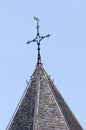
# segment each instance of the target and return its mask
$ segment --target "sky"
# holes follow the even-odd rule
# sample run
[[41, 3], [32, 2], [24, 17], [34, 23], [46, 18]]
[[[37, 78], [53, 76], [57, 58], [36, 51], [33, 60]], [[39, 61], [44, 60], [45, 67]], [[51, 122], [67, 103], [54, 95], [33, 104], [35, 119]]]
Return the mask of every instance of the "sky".
[[45, 69], [52, 79], [67, 103], [76, 117], [80, 123], [84, 130], [86, 130], [86, 72], [86, 0], [42, 0], [44, 1], [36, 0], [4, 0], [0, 0], [0, 130], [5, 130], [13, 114], [22, 95], [26, 87], [26, 80], [30, 81], [29, 80], [35, 68], [37, 60], [37, 45], [34, 43], [27, 45], [26, 42], [33, 39], [36, 34], [36, 23], [32, 17], [37, 16], [40, 18], [40, 34], [42, 35], [51, 34], [51, 37], [42, 41], [41, 44], [41, 52], [42, 62]]

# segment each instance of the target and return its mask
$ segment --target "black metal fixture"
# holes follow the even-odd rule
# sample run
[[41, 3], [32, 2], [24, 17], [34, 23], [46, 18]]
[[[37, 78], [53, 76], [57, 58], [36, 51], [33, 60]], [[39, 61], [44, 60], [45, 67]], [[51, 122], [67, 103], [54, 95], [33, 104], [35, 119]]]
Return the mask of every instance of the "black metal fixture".
[[39, 27], [39, 18], [37, 17], [33, 17], [34, 19], [37, 23], [36, 30], [37, 28], [37, 33], [36, 37], [32, 40], [27, 42], [27, 44], [31, 43], [32, 42], [36, 42], [38, 47], [37, 49], [38, 51], [37, 64], [37, 65], [41, 64], [41, 60], [40, 47], [40, 42], [45, 38], [47, 38], [52, 35], [49, 34], [44, 36], [40, 36], [39, 29], [40, 25]]

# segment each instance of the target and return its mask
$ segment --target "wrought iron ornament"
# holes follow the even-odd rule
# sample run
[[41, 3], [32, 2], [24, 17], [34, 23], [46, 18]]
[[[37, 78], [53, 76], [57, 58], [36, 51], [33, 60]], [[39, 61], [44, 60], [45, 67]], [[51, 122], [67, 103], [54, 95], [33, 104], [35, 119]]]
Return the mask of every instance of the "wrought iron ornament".
[[38, 47], [38, 49], [37, 47], [38, 52], [37, 65], [41, 64], [41, 60], [40, 47], [40, 42], [45, 38], [47, 38], [52, 35], [49, 34], [44, 36], [40, 36], [39, 29], [40, 25], [39, 27], [39, 18], [37, 17], [33, 17], [34, 19], [37, 23], [36, 30], [37, 28], [37, 33], [36, 37], [32, 40], [27, 42], [27, 44], [31, 43], [32, 42], [36, 42]]

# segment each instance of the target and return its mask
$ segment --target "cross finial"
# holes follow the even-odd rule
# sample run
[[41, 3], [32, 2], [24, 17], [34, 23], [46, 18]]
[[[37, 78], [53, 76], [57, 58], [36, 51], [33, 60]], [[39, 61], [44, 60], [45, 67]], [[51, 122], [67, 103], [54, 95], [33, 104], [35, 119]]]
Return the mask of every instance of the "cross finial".
[[50, 35], [50, 34], [43, 36], [40, 35], [39, 30], [39, 26], [40, 28], [39, 23], [39, 18], [37, 17], [33, 17], [36, 22], [37, 22], [37, 27], [36, 25], [37, 32], [36, 37], [32, 40], [27, 42], [27, 44], [31, 43], [32, 42], [36, 42], [38, 47], [37, 49], [38, 51], [37, 64], [37, 65], [41, 64], [41, 60], [40, 47], [40, 43], [44, 38], [48, 38]]

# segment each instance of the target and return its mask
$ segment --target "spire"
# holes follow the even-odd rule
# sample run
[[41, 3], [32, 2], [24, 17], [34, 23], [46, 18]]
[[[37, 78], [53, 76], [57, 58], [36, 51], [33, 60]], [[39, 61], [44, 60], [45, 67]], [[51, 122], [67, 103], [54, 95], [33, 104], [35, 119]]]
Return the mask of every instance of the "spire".
[[45, 70], [41, 64], [39, 64], [35, 69], [30, 79], [30, 82], [28, 83], [24, 93], [22, 97], [10, 122], [6, 130], [83, 130], [79, 123], [71, 111], [67, 104], [64, 100], [60, 93], [50, 78], [50, 77]]
[[45, 36], [40, 36], [39, 29], [39, 20], [36, 16], [34, 19], [36, 20], [37, 24], [37, 36], [33, 40], [28, 42], [28, 44], [32, 42], [36, 42], [38, 46], [38, 58], [37, 65], [30, 79], [29, 84], [27, 81], [27, 86], [16, 109], [6, 129], [7, 130], [83, 130], [83, 129], [77, 120], [74, 115], [71, 111], [64, 99], [49, 76], [43, 67], [41, 63], [40, 46], [40, 44], [41, 40], [45, 38], [50, 36], [49, 34]]
[[49, 37], [50, 35], [50, 34], [43, 36], [40, 35], [39, 28], [40, 27], [39, 24], [39, 18], [38, 17], [34, 17], [34, 19], [37, 23], [36, 30], [37, 28], [37, 33], [35, 38], [32, 40], [27, 42], [27, 44], [31, 43], [32, 42], [36, 42], [38, 47], [37, 49], [38, 53], [37, 60], [37, 65], [41, 64], [41, 59], [40, 48], [40, 44], [42, 40]]

